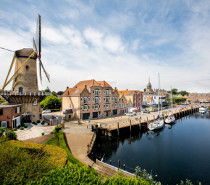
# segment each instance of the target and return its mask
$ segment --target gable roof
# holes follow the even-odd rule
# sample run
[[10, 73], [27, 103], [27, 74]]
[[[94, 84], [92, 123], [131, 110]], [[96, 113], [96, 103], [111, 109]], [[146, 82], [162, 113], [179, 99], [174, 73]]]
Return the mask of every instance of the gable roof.
[[127, 95], [131, 95], [137, 93], [142, 93], [138, 90], [122, 90], [117, 92], [120, 94], [124, 94], [126, 96]]
[[87, 80], [78, 82], [73, 88], [67, 88], [63, 94], [62, 95], [66, 96], [64, 95], [79, 96], [81, 94], [85, 87], [86, 85], [86, 88], [90, 88], [92, 86], [97, 86], [108, 87], [112, 87], [105, 81], [97, 81], [93, 79], [91, 80]]

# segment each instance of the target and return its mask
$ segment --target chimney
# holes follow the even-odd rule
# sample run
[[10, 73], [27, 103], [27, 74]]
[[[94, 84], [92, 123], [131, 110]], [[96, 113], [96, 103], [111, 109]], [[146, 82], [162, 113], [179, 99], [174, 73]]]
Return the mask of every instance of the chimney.
[[128, 89], [125, 90], [128, 91]]
[[66, 89], [70, 88], [68, 87], [68, 85]]

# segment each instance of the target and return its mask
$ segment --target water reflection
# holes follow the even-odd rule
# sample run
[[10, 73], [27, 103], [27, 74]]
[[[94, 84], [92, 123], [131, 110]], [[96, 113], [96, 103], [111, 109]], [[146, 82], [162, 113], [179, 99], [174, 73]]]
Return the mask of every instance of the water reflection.
[[121, 164], [125, 164], [133, 169], [138, 165], [150, 172], [151, 170], [156, 174], [158, 174], [159, 179], [164, 184], [174, 184], [179, 183], [181, 179], [184, 180], [187, 178], [192, 180], [195, 185], [200, 181], [204, 184], [209, 184], [210, 180], [208, 173], [210, 170], [210, 160], [208, 156], [210, 156], [210, 146], [208, 142], [210, 139], [210, 121], [209, 123], [210, 116], [209, 112], [203, 115], [199, 113], [195, 113], [179, 119], [172, 125], [167, 125], [161, 130], [154, 132], [148, 131], [124, 134], [120, 138], [116, 137], [110, 137], [106, 136], [98, 137], [93, 152], [93, 156], [100, 159], [104, 155], [104, 161], [108, 163], [111, 161], [116, 163], [120, 159]]

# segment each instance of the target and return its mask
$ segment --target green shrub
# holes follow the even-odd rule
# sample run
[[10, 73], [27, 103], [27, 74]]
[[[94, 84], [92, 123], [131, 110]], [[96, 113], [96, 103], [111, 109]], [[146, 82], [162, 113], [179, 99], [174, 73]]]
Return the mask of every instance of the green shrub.
[[45, 121], [42, 121], [41, 124], [44, 125], [45, 123]]
[[24, 127], [20, 127], [20, 130], [24, 130]]
[[5, 130], [4, 128], [0, 127], [0, 138], [2, 136]]
[[24, 124], [24, 128], [28, 128], [28, 126]]
[[34, 125], [37, 125], [37, 122], [35, 122]]
[[17, 138], [17, 136], [15, 132], [13, 131], [7, 131], [6, 134], [6, 138], [9, 140], [16, 140]]
[[[50, 161], [50, 158], [48, 152], [44, 152], [38, 149], [33, 151], [34, 145], [37, 149], [37, 146], [31, 143], [32, 150], [28, 149], [24, 142], [16, 141], [8, 141], [10, 142], [5, 142], [1, 144], [0, 145], [0, 184], [25, 184], [35, 178], [39, 179], [44, 176], [50, 171], [57, 168], [59, 166], [57, 166], [55, 161]], [[52, 151], [55, 150], [56, 152], [54, 152], [58, 157], [63, 151], [58, 154], [55, 153], [59, 150], [56, 149], [58, 148], [53, 147]], [[15, 146], [14, 143], [15, 142], [19, 143], [20, 146], [23, 145], [23, 148]], [[42, 144], [40, 148], [44, 148]], [[48, 146], [51, 147], [53, 146]]]
[[60, 131], [62, 127], [60, 126], [56, 126], [55, 128], [55, 132], [58, 133], [59, 131], [59, 129]]
[[17, 131], [17, 128], [13, 128], [13, 131]]
[[35, 124], [35, 122], [32, 122], [32, 124]]
[[40, 120], [37, 120], [37, 123], [40, 123]]

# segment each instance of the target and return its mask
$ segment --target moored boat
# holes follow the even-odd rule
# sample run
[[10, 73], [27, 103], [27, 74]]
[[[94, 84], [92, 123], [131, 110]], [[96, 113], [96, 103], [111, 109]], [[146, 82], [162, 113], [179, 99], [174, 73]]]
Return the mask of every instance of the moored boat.
[[203, 114], [207, 112], [207, 107], [203, 105], [201, 105], [200, 109], [199, 107], [199, 112]]

